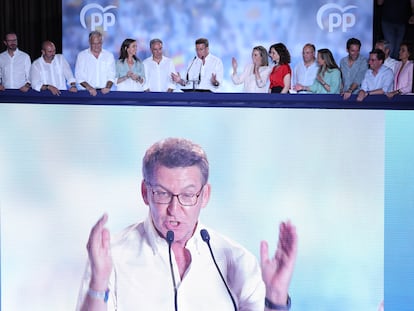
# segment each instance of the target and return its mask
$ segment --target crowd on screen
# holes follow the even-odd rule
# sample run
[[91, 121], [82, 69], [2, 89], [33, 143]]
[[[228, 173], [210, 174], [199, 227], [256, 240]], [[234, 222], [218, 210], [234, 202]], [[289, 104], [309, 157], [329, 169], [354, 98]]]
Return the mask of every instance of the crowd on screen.
[[[41, 48], [42, 55], [32, 63], [28, 54], [18, 49], [18, 35], [13, 32], [6, 33], [4, 37], [5, 51], [0, 54], [0, 90], [19, 89], [25, 93], [31, 88], [39, 92], [44, 91], [58, 96], [63, 89], [71, 92], [86, 91], [93, 97], [99, 93], [106, 94], [113, 90], [135, 92], [166, 92], [199, 91], [222, 92], [224, 67], [222, 60], [218, 56], [211, 54], [208, 39], [202, 38], [195, 40], [196, 55], [189, 63], [184, 73], [177, 72], [173, 60], [163, 54], [163, 40], [153, 38], [149, 44], [151, 56], [141, 61], [137, 56], [137, 40], [128, 38], [122, 41], [117, 60], [112, 53], [103, 48], [103, 35], [97, 31], [92, 31], [89, 35], [89, 47], [78, 53], [74, 73], [63, 54], [57, 54], [54, 42], [44, 41]], [[361, 41], [356, 38], [349, 38], [346, 43], [347, 55], [337, 62], [329, 48], [316, 49], [314, 43], [305, 43], [302, 52], [302, 61], [291, 67], [291, 56], [288, 48], [281, 42], [271, 45], [268, 49], [262, 46], [252, 47], [251, 61], [240, 70], [238, 60], [233, 57], [231, 80], [235, 85], [242, 84], [244, 93], [286, 93], [341, 94], [346, 101], [354, 94], [357, 101], [362, 101], [369, 95], [385, 95], [390, 98], [395, 96], [414, 93], [413, 80], [413, 71], [414, 47], [412, 42], [404, 41], [400, 44], [398, 60], [391, 57], [391, 45], [385, 40], [378, 40], [368, 56], [361, 55]]]

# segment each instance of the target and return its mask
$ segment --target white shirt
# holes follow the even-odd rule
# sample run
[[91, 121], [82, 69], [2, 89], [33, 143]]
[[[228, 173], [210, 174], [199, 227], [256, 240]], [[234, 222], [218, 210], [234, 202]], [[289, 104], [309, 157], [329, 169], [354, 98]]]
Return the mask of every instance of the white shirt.
[[150, 91], [155, 92], [165, 92], [169, 89], [175, 89], [176, 86], [171, 77], [171, 73], [176, 73], [175, 65], [171, 59], [167, 57], [163, 56], [159, 64], [155, 61], [154, 61], [152, 56], [147, 58], [143, 61], [145, 70], [145, 74], [147, 82], [147, 87]]
[[[187, 80], [187, 72], [188, 74], [188, 81], [196, 81], [200, 80], [200, 82], [196, 88], [199, 89], [204, 89], [214, 91], [219, 91], [221, 86], [223, 82], [223, 76], [224, 72], [222, 60], [217, 57], [209, 53], [206, 57], [204, 65], [200, 58], [197, 58], [189, 64], [186, 74], [182, 79]], [[216, 79], [219, 83], [218, 87], [214, 86], [211, 82], [212, 73], [216, 75]], [[185, 88], [192, 88], [192, 83], [188, 83]]]
[[18, 89], [25, 85], [27, 82], [31, 82], [29, 78], [30, 74], [31, 61], [28, 54], [17, 49], [14, 53], [13, 57], [10, 56], [7, 50], [0, 54], [0, 70], [1, 84], [7, 89]]
[[372, 68], [367, 70], [363, 81], [360, 88], [366, 92], [375, 90], [382, 89], [384, 93], [389, 92], [392, 90], [394, 79], [394, 75], [391, 69], [386, 66], [382, 65], [379, 69], [377, 74], [374, 76]]
[[303, 85], [304, 86], [311, 86], [316, 78], [317, 74], [319, 68], [317, 62], [315, 61], [309, 66], [305, 66], [304, 62], [303, 61], [301, 62], [296, 64], [294, 68], [293, 74], [292, 83], [293, 86], [299, 84]]
[[89, 48], [80, 52], [77, 57], [75, 68], [75, 76], [78, 83], [86, 82], [90, 85], [95, 88], [105, 88], [108, 81], [115, 83], [115, 60], [113, 54], [103, 49], [102, 50], [97, 58], [92, 54]]
[[253, 72], [254, 68], [254, 64], [252, 63], [245, 67], [244, 71], [241, 74], [231, 75], [233, 83], [238, 84], [244, 83], [243, 92], [262, 93], [268, 93], [268, 81], [269, 75], [272, 70], [272, 66], [261, 66], [259, 69], [260, 80], [256, 79], [256, 75]]
[[[119, 238], [112, 245], [111, 252], [114, 265], [114, 269], [111, 275], [109, 288], [110, 292], [108, 303], [108, 310], [127, 311], [140, 310], [153, 311], [174, 311], [174, 290], [170, 268], [167, 242], [158, 235], [151, 222], [148, 218], [145, 222], [134, 225], [124, 230]], [[191, 263], [181, 280], [175, 258], [172, 253], [173, 268], [178, 290], [178, 311], [209, 311], [213, 310], [228, 311], [234, 310], [231, 299], [211, 257], [207, 244], [202, 240], [199, 231], [205, 227], [199, 224], [194, 235], [187, 243], [186, 247], [191, 253]], [[214, 255], [222, 273], [225, 278], [240, 311], [264, 311], [265, 288], [261, 276], [260, 268], [255, 257], [242, 247], [226, 238], [209, 229], [210, 242]], [[83, 280], [77, 308], [78, 311], [88, 289], [90, 273], [88, 269]]]
[[395, 71], [397, 64], [400, 63], [396, 60], [390, 57], [387, 57], [384, 62], [384, 65], [391, 69], [395, 75], [396, 71]]
[[51, 85], [61, 90], [67, 90], [68, 86], [66, 85], [68, 84], [76, 82], [73, 74], [69, 64], [62, 54], [56, 54], [53, 59], [51, 63], [47, 63], [42, 56], [35, 60], [32, 65], [30, 73], [32, 88], [35, 90], [40, 91], [42, 85]]

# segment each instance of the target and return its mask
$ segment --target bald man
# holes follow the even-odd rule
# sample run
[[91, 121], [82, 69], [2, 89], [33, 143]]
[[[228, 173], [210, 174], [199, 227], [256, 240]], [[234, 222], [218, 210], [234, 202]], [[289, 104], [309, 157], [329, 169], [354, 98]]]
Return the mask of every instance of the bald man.
[[60, 96], [62, 90], [67, 90], [69, 85], [69, 92], [77, 92], [76, 84], [76, 80], [68, 62], [62, 54], [56, 54], [56, 49], [54, 43], [50, 41], [43, 42], [41, 52], [42, 56], [35, 60], [32, 65], [30, 73], [32, 85], [32, 88], [37, 91], [49, 91], [54, 95]]

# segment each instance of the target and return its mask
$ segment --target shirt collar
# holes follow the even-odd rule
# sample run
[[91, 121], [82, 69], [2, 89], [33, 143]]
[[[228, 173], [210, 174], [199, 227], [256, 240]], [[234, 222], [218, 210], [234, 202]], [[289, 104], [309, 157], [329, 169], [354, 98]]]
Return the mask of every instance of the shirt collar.
[[[168, 247], [168, 243], [164, 238], [160, 236], [153, 223], [150, 214], [144, 222], [144, 226], [146, 234], [147, 232], [148, 241], [154, 253], [157, 253]], [[186, 247], [191, 253], [195, 252], [200, 253], [200, 247], [205, 243], [202, 239], [200, 233], [201, 228], [202, 229], [206, 227], [199, 223], [198, 223], [195, 230], [193, 235], [187, 242]]]

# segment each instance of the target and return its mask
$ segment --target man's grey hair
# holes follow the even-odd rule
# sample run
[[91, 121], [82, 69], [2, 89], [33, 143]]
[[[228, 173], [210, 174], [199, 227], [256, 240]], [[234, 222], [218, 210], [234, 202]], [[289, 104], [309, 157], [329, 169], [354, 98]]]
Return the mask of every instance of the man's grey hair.
[[192, 166], [197, 166], [200, 170], [202, 177], [202, 184], [204, 185], [208, 182], [209, 172], [209, 163], [205, 151], [197, 144], [189, 140], [182, 138], [167, 138], [152, 145], [146, 152], [143, 159], [142, 171], [144, 180], [152, 184], [155, 170], [160, 166], [164, 166], [168, 168], [184, 168]]
[[157, 43], [160, 43], [162, 45], [163, 43], [161, 39], [155, 38], [151, 40], [150, 41], [150, 47], [151, 49], [153, 45]]

